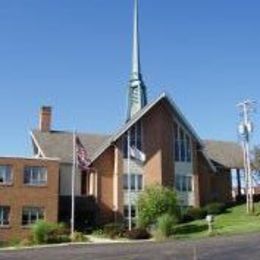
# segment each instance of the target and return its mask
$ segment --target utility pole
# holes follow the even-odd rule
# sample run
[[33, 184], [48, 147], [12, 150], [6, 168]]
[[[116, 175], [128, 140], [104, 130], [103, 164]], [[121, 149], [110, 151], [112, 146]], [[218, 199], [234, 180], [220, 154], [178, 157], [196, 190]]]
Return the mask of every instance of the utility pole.
[[253, 125], [251, 119], [251, 115], [255, 108], [255, 102], [249, 100], [245, 100], [237, 105], [239, 107], [240, 111], [241, 120], [239, 124], [239, 128], [238, 128], [240, 136], [242, 140], [243, 151], [244, 155], [245, 180], [246, 184], [246, 195], [247, 209], [247, 213], [253, 213], [254, 211], [253, 190], [253, 182], [251, 166], [250, 153], [250, 145], [251, 135], [253, 131]]

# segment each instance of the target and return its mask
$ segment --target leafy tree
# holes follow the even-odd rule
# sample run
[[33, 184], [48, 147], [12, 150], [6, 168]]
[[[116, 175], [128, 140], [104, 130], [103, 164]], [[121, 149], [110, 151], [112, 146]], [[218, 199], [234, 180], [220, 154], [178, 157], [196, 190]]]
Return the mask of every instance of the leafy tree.
[[161, 216], [165, 214], [170, 214], [168, 215], [178, 217], [177, 199], [175, 191], [171, 189], [159, 185], [155, 185], [146, 188], [140, 195], [137, 202], [138, 214], [138, 226], [146, 228], [157, 223], [157, 219]]

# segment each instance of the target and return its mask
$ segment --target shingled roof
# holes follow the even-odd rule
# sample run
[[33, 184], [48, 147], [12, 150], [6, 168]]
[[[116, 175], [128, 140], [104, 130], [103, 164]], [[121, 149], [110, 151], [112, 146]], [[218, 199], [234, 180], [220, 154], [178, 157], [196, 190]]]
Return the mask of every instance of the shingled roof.
[[[34, 141], [41, 150], [45, 157], [52, 158], [59, 158], [63, 162], [67, 163], [72, 162], [73, 132], [56, 131], [46, 132], [42, 132], [39, 130], [32, 130], [32, 137]], [[89, 134], [77, 133], [82, 143], [87, 149], [90, 159], [104, 142], [110, 138], [110, 135]]]
[[208, 140], [204, 140], [204, 147], [205, 151], [211, 160], [228, 168], [242, 168], [244, 167], [243, 162], [243, 152], [241, 147], [238, 143], [234, 142], [224, 141]]

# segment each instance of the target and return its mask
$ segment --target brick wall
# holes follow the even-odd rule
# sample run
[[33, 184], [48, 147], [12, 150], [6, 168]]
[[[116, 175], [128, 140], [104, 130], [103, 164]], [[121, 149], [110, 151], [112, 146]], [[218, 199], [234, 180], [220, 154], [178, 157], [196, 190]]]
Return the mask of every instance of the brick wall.
[[[22, 227], [21, 223], [22, 219], [22, 210], [23, 206], [35, 206], [44, 208], [45, 220], [53, 222], [57, 222], [58, 210], [59, 166], [59, 162], [51, 160], [44, 160], [13, 158], [0, 158], [0, 165], [8, 165], [12, 166], [13, 182], [11, 185], [0, 185], [0, 205], [10, 206], [10, 223], [9, 227], [3, 228], [0, 227], [0, 240], [5, 241], [14, 238], [25, 238], [29, 233], [29, 228]], [[48, 168], [48, 178], [47, 185], [40, 187], [28, 186], [23, 183], [23, 176], [24, 166], [43, 166]]]

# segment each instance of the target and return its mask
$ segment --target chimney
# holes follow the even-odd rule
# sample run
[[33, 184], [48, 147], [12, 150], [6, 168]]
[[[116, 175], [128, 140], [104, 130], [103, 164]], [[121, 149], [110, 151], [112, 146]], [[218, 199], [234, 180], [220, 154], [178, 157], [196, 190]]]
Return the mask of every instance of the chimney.
[[39, 126], [39, 130], [43, 132], [47, 132], [51, 131], [52, 112], [52, 107], [48, 106], [43, 106], [40, 111]]

